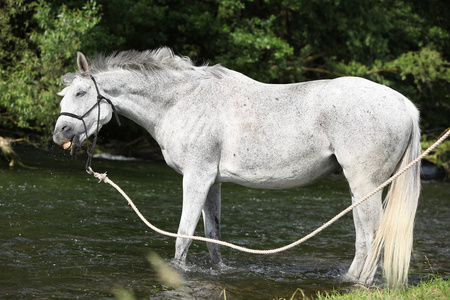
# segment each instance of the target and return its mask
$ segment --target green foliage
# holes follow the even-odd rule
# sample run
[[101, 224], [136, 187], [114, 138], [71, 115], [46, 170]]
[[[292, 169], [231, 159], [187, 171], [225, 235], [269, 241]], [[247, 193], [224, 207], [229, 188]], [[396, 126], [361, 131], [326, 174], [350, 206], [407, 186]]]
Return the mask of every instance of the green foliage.
[[294, 50], [286, 41], [277, 36], [275, 32], [275, 26], [276, 16], [272, 15], [267, 19], [262, 19], [255, 17], [248, 19], [244, 25], [238, 26], [234, 25], [233, 28], [227, 28], [229, 31], [229, 39], [228, 41], [230, 46], [226, 52], [217, 56], [216, 60], [225, 62], [230, 68], [238, 70], [253, 78], [258, 78], [263, 81], [274, 81], [277, 77], [277, 70], [281, 64], [285, 68], [285, 60], [292, 59]]
[[55, 10], [45, 1], [16, 1], [8, 0], [3, 6], [1, 12], [1, 39], [7, 42], [0, 47], [1, 76], [0, 91], [0, 121], [3, 126], [9, 128], [27, 128], [40, 132], [47, 133], [52, 129], [58, 110], [58, 103], [56, 93], [61, 87], [59, 79], [69, 67], [73, 70], [73, 63], [77, 51], [81, 45], [81, 38], [99, 21], [98, 10], [94, 1], [89, 2], [81, 9], [70, 10], [64, 5]]
[[414, 0], [339, 1], [333, 0], [218, 0], [207, 1], [195, 0], [97, 0], [98, 7], [94, 1], [78, 0], [56, 1], [5, 0], [0, 6], [0, 63], [1, 67], [0, 100], [0, 126], [14, 128], [31, 128], [45, 133], [51, 129], [58, 110], [55, 93], [58, 88], [60, 75], [75, 68], [75, 53], [80, 50], [90, 55], [100, 52], [109, 52], [129, 49], [144, 50], [166, 45], [173, 48], [176, 53], [189, 56], [201, 64], [208, 60], [212, 63], [220, 63], [263, 82], [287, 83], [352, 75], [364, 77], [392, 87], [411, 99], [421, 109], [422, 129], [439, 131], [447, 127], [450, 113], [450, 26], [448, 21], [449, 7], [444, 0], [429, 2]]
[[392, 62], [388, 64], [394, 68], [397, 67], [400, 69], [401, 80], [405, 80], [408, 75], [412, 75], [414, 83], [417, 87], [419, 91], [423, 90], [423, 86], [426, 85], [431, 86], [432, 83], [438, 80], [450, 81], [450, 63], [442, 59], [441, 54], [435, 50], [423, 48], [418, 51], [411, 51], [403, 54]]
[[[450, 175], [450, 140], [446, 139], [439, 145], [428, 155], [426, 159], [439, 167], [443, 167], [447, 175]], [[433, 144], [443, 135], [446, 133], [444, 131], [441, 136], [437, 136], [434, 134], [426, 134], [422, 135], [422, 139], [421, 144], [424, 150], [428, 148]], [[448, 127], [447, 130], [450, 130]]]

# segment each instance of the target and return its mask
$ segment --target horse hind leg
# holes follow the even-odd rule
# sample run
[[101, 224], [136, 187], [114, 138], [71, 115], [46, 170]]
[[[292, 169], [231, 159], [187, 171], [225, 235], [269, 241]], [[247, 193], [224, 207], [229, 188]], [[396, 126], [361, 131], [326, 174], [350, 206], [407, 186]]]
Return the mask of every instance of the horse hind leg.
[[[360, 282], [362, 279], [364, 284], [370, 285], [373, 281], [376, 269], [369, 274], [362, 274], [366, 263], [369, 252], [375, 239], [376, 232], [379, 227], [383, 213], [382, 198], [382, 190], [368, 199], [353, 210], [353, 216], [356, 236], [355, 243], [355, 255], [351, 265], [343, 280], [352, 282]], [[350, 187], [352, 198], [352, 203], [358, 201], [376, 188], [388, 178], [391, 172], [390, 168], [381, 168], [373, 172], [362, 167], [363, 164], [350, 164], [352, 165], [343, 166], [344, 174], [348, 181]]]
[[[381, 196], [382, 192], [379, 192], [353, 210], [353, 216], [356, 236], [355, 241], [355, 255], [351, 265], [345, 277], [345, 281], [355, 282], [359, 282], [362, 271], [364, 268], [369, 250], [375, 238], [376, 231], [379, 226], [382, 214], [382, 205]], [[376, 187], [375, 185], [366, 185], [366, 188], [359, 188], [355, 187], [351, 188], [352, 192], [352, 204], [359, 200]], [[370, 284], [373, 280], [375, 273], [374, 271], [373, 274], [368, 275], [365, 281]]]
[[[220, 228], [221, 201], [221, 183], [216, 183], [211, 186], [203, 210], [203, 216], [205, 232], [205, 236], [208, 238], [219, 240], [221, 239]], [[222, 259], [220, 249], [220, 245], [213, 243], [206, 243], [211, 257], [211, 262], [215, 265], [220, 265]]]

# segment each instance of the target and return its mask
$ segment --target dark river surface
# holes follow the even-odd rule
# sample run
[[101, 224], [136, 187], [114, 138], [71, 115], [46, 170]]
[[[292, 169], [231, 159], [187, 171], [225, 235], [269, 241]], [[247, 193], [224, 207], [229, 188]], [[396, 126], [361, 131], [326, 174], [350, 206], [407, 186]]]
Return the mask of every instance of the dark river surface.
[[[133, 290], [137, 299], [222, 299], [221, 292], [225, 289], [227, 299], [273, 299], [277, 297], [289, 298], [299, 287], [307, 295], [313, 295], [320, 291], [345, 290], [349, 287], [339, 282], [338, 277], [346, 271], [354, 255], [354, 230], [351, 213], [304, 244], [282, 253], [264, 256], [248, 254], [222, 247], [226, 268], [220, 272], [211, 267], [205, 243], [194, 241], [188, 255], [188, 270], [182, 273], [186, 286], [180, 290], [174, 290], [160, 283], [154, 270], [145, 257], [153, 251], [169, 263], [174, 254], [175, 239], [157, 234], [146, 227], [119, 193], [109, 186], [86, 174], [84, 170], [84, 154], [74, 160], [60, 151], [46, 152], [24, 148], [18, 150], [25, 164], [35, 169], [0, 167], [0, 299], [113, 299], [112, 289], [119, 287]], [[265, 249], [279, 247], [299, 239], [327, 221], [350, 204], [347, 182], [341, 175], [335, 175], [310, 186], [288, 190], [255, 190], [231, 184], [223, 184], [222, 239], [247, 247]], [[123, 188], [150, 222], [165, 230], [176, 232], [181, 211], [181, 176], [162, 163], [147, 161], [111, 161], [94, 159], [93, 168], [99, 172], [108, 171], [108, 176]], [[410, 278], [411, 283], [416, 284], [431, 274], [437, 274], [447, 278], [450, 272], [450, 207], [450, 183], [425, 181], [416, 220], [414, 249]], [[201, 221], [195, 234], [204, 236]]]

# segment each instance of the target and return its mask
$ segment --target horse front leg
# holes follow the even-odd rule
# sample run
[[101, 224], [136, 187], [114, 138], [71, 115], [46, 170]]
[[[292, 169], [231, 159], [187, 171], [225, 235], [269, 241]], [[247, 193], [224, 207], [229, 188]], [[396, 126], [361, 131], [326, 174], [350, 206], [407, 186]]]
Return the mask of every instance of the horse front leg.
[[[194, 173], [191, 172], [184, 175], [183, 180], [183, 204], [181, 217], [178, 230], [178, 234], [183, 235], [193, 235], [206, 201], [208, 193], [214, 181], [215, 176], [210, 176], [199, 174], [203, 171], [198, 171]], [[180, 238], [176, 238], [175, 255], [175, 262], [181, 266], [184, 266], [189, 247], [193, 239]]]
[[[208, 238], [219, 240], [221, 239], [220, 228], [221, 201], [221, 183], [216, 183], [211, 186], [209, 191], [203, 211], [203, 215], [205, 232], [205, 236]], [[210, 254], [212, 264], [219, 265], [222, 261], [220, 249], [220, 245], [213, 243], [206, 243]]]

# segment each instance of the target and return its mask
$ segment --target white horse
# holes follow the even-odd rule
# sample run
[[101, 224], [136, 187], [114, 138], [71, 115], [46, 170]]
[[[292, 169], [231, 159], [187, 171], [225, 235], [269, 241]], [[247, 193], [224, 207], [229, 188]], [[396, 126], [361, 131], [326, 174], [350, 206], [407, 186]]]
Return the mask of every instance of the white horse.
[[[69, 86], [60, 91], [62, 113], [56, 123], [53, 139], [58, 144], [75, 152], [87, 138], [109, 121], [115, 111], [144, 127], [159, 144], [167, 164], [183, 175], [183, 207], [178, 233], [192, 236], [202, 212], [206, 237], [220, 240], [221, 182], [232, 182], [254, 188], [282, 189], [307, 185], [341, 168], [350, 186], [352, 201], [357, 201], [383, 182], [394, 172], [420, 155], [419, 113], [413, 104], [401, 94], [389, 88], [361, 78], [349, 77], [284, 85], [264, 84], [221, 66], [194, 66], [189, 58], [176, 56], [168, 47], [153, 51], [126, 51], [108, 57], [100, 56], [89, 64], [83, 54], [77, 53], [78, 72], [62, 77]], [[353, 214], [356, 233], [355, 256], [345, 278], [368, 285], [372, 284], [382, 249], [385, 275], [390, 287], [406, 283], [412, 248], [413, 225], [420, 189], [419, 165], [415, 165], [391, 185], [383, 210], [381, 191], [355, 209]], [[176, 242], [175, 261], [184, 264], [191, 240], [178, 238]], [[222, 262], [218, 244], [207, 243], [213, 264]]]

